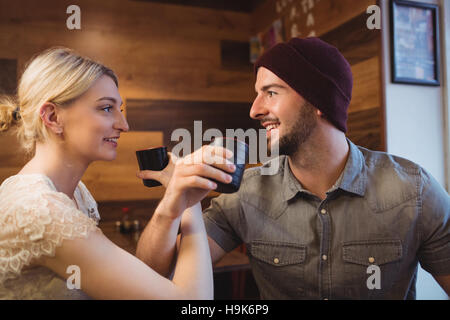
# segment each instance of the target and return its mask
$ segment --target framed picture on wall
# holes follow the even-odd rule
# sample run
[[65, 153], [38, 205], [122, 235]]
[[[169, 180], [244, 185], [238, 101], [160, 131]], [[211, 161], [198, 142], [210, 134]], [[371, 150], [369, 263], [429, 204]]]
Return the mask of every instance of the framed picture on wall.
[[415, 84], [436, 86], [440, 86], [439, 62], [440, 64], [439, 19], [439, 8], [435, 5], [402, 0], [391, 0], [391, 34], [392, 82], [397, 83]]

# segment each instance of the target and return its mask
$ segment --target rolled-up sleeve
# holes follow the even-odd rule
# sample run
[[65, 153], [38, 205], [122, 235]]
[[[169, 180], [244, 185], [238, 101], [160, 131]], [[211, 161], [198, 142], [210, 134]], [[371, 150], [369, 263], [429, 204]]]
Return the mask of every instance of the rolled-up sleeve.
[[210, 207], [205, 210], [203, 215], [206, 231], [209, 237], [213, 239], [219, 246], [227, 252], [231, 251], [242, 243], [240, 235], [240, 228], [244, 227], [240, 221], [241, 211], [242, 209], [238, 194], [225, 194], [213, 199], [212, 199]]
[[423, 170], [421, 189], [421, 211], [419, 231], [420, 230], [421, 245], [419, 249], [418, 256], [419, 261], [423, 269], [435, 276], [450, 275], [450, 198], [448, 194], [432, 176]]

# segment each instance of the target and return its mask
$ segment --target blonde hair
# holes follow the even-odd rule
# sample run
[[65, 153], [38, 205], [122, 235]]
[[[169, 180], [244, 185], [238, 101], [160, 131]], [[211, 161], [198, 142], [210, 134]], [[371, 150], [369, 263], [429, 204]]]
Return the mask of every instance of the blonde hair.
[[0, 96], [0, 132], [15, 128], [19, 140], [26, 153], [30, 155], [34, 153], [37, 142], [45, 141], [48, 137], [48, 132], [40, 117], [39, 110], [44, 103], [49, 102], [61, 107], [69, 105], [89, 89], [97, 79], [104, 75], [110, 76], [118, 87], [118, 80], [113, 71], [105, 66], [86, 57], [80, 55], [71, 49], [59, 47], [53, 47], [39, 54], [30, 60], [19, 82], [17, 96]]

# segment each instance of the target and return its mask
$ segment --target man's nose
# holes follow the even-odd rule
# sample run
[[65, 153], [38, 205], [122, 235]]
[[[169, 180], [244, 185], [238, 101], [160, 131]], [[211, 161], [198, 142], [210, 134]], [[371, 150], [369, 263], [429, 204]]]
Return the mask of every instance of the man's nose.
[[259, 120], [262, 117], [266, 115], [268, 111], [267, 110], [261, 100], [260, 96], [258, 95], [255, 99], [250, 110], [250, 117], [253, 119]]

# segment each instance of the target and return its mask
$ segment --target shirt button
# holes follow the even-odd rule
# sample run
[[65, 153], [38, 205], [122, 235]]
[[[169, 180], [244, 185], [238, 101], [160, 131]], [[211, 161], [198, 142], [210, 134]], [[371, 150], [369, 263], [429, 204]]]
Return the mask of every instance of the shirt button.
[[280, 263], [279, 262], [279, 259], [278, 258], [274, 258], [273, 262], [276, 264]]
[[326, 209], [322, 209], [321, 212], [322, 214], [326, 214], [327, 213]]
[[369, 263], [374, 263], [375, 262], [375, 258], [373, 257], [369, 257], [368, 261], [369, 259]]
[[327, 255], [322, 255], [322, 260], [326, 261], [327, 259]]

